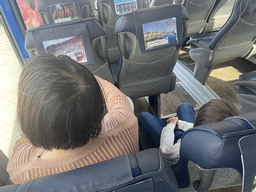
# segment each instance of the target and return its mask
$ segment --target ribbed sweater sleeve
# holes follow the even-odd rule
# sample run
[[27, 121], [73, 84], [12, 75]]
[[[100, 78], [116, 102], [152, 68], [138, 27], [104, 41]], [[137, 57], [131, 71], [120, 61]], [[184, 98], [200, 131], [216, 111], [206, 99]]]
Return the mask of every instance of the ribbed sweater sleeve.
[[129, 116], [133, 115], [132, 109], [130, 104], [126, 96], [118, 89], [113, 85], [105, 80], [102, 79], [96, 76], [95, 76], [102, 90], [106, 105], [107, 109], [107, 113], [104, 117], [104, 118], [102, 122], [102, 131], [106, 132], [115, 127], [119, 125], [126, 120]]
[[102, 122], [102, 131], [97, 137], [92, 139], [84, 146], [75, 149], [69, 154], [63, 157], [52, 159], [45, 159], [41, 157], [45, 150], [41, 148], [34, 147], [22, 133], [20, 138], [16, 143], [11, 157], [8, 163], [7, 170], [13, 183], [19, 184], [41, 177], [59, 173], [86, 166], [93, 164], [128, 153], [136, 153], [139, 151], [138, 138], [138, 122], [125, 95], [122, 93], [114, 86], [108, 82], [96, 76], [96, 78], [102, 90], [108, 111]]

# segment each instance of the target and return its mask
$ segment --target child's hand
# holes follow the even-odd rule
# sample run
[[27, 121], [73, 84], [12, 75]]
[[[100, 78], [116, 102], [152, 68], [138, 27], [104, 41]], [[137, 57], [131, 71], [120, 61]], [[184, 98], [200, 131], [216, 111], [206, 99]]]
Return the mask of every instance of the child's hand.
[[178, 117], [173, 117], [169, 118], [166, 122], [167, 122], [167, 124], [171, 123], [175, 125], [179, 124], [178, 123]]

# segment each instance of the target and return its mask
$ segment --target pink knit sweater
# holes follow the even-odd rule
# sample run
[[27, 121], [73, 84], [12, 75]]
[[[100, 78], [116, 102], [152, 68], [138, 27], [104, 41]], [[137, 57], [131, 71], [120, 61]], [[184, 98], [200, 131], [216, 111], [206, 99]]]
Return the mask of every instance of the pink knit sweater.
[[77, 148], [71, 151], [71, 153], [65, 156], [53, 159], [45, 159], [40, 156], [46, 151], [42, 148], [34, 147], [22, 133], [20, 138], [16, 143], [11, 157], [8, 164], [7, 170], [13, 183], [18, 184], [41, 177], [59, 173], [90, 165], [96, 163], [128, 153], [135, 153], [139, 151], [138, 142], [138, 124], [137, 119], [133, 113], [129, 102], [124, 94], [120, 92], [117, 88], [110, 83], [98, 77], [96, 77], [100, 85], [103, 92], [108, 112], [105, 116], [102, 122], [102, 130], [98, 137], [90, 140], [85, 146]]

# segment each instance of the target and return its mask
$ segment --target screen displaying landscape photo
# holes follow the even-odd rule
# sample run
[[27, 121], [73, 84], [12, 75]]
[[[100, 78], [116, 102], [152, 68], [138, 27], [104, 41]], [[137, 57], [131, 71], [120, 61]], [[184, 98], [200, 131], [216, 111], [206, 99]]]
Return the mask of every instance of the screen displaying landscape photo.
[[45, 49], [46, 52], [56, 56], [61, 55], [66, 55], [70, 57], [72, 59], [80, 63], [84, 63], [87, 62], [87, 57], [85, 51], [83, 42], [81, 34], [77, 36], [75, 36], [67, 38], [58, 39], [46, 41], [43, 41], [43, 45]]
[[114, 1], [115, 6], [116, 14], [120, 14], [135, 11], [133, 10], [137, 10], [137, 4], [136, 0], [114, 0]]
[[76, 19], [78, 18], [76, 12], [75, 6], [74, 3], [70, 3], [71, 2], [67, 3], [51, 5], [49, 6], [50, 12], [52, 16], [54, 23], [58, 23], [67, 21], [71, 20]]
[[176, 18], [174, 17], [172, 18], [166, 19], [152, 22], [146, 23], [143, 24], [143, 30], [145, 45], [146, 50], [147, 50], [163, 46], [169, 44], [175, 44], [178, 42], [177, 35]]

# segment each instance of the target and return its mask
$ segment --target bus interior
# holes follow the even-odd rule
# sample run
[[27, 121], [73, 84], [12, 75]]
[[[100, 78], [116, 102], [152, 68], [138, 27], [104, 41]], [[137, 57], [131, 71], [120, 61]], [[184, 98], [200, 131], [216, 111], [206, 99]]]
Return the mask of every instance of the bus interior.
[[[228, 123], [224, 121], [205, 126], [210, 130], [205, 137], [203, 131], [199, 128], [186, 134], [182, 139], [181, 153], [184, 157], [178, 166], [171, 167], [158, 149], [151, 149], [151, 145], [145, 145], [142, 141], [150, 139], [143, 129], [139, 128], [140, 152], [134, 156], [126, 155], [91, 166], [85, 167], [83, 177], [76, 172], [71, 172], [54, 177], [44, 178], [21, 185], [13, 185], [5, 169], [15, 142], [19, 137], [19, 127], [16, 117], [16, 92], [12, 90], [13, 99], [7, 98], [10, 93], [3, 94], [1, 101], [11, 100], [12, 111], [7, 111], [13, 115], [10, 136], [5, 139], [0, 152], [0, 191], [145, 191], [179, 191], [186, 192], [197, 191], [222, 192], [255, 191], [254, 178], [256, 174], [255, 160], [256, 138], [255, 130], [256, 122], [256, 56], [255, 51], [256, 25], [256, 2], [252, 0], [123, 0], [100, 0], [96, 1], [78, 0], [0, 0], [0, 24], [1, 50], [1, 66], [6, 63], [3, 68], [10, 71], [2, 76], [13, 75], [14, 82], [9, 82], [1, 87], [5, 89], [17, 88], [18, 78], [22, 68], [29, 58], [39, 53], [49, 53], [56, 55], [64, 54], [84, 65], [95, 74], [107, 80], [115, 85], [131, 99], [136, 117], [143, 111], [147, 111], [161, 118], [176, 116], [176, 108], [183, 103], [190, 103], [196, 111], [204, 104], [213, 99], [224, 99], [232, 102], [241, 114], [234, 121]], [[206, 142], [200, 147], [196, 146], [195, 137], [201, 137]], [[211, 149], [213, 140], [220, 143], [219, 148]], [[135, 175], [133, 168], [140, 167], [142, 173]], [[219, 132], [215, 129], [219, 126], [225, 127], [225, 131]], [[17, 60], [15, 67], [10, 64], [15, 56]], [[127, 163], [133, 164], [133, 158], [137, 159], [136, 164], [127, 167]], [[227, 158], [235, 154], [237, 160]], [[3, 138], [7, 131], [0, 130]], [[77, 183], [71, 179], [81, 177]], [[11, 104], [5, 104], [2, 108], [6, 109]], [[212, 154], [216, 157], [211, 159]]]

